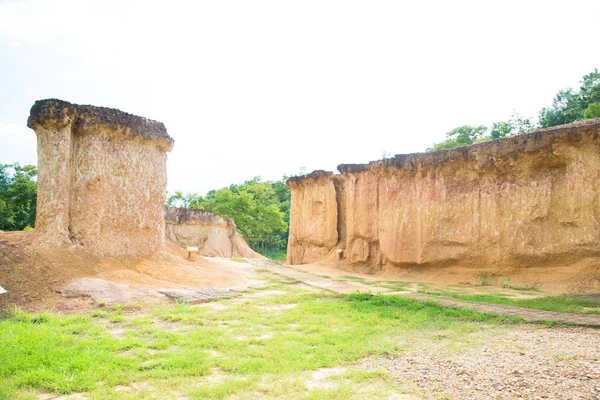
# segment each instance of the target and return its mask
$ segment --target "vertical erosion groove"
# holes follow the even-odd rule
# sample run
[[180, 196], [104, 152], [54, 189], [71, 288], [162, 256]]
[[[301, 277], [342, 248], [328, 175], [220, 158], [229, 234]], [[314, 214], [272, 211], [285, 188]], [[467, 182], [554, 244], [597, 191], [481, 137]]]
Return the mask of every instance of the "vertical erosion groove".
[[346, 246], [347, 235], [346, 204], [346, 190], [345, 179], [342, 175], [337, 175], [333, 177], [333, 181], [336, 194], [337, 216], [337, 225], [338, 243], [335, 250], [338, 248], [345, 248]]

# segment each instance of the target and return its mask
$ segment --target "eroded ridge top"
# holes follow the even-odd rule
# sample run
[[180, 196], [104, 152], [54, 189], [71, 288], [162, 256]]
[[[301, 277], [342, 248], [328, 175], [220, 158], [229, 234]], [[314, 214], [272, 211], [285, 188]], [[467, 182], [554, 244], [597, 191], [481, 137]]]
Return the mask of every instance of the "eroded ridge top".
[[394, 167], [398, 169], [413, 170], [424, 167], [435, 167], [459, 158], [476, 160], [481, 167], [493, 165], [494, 159], [509, 157], [521, 153], [532, 153], [548, 147], [554, 142], [565, 141], [574, 143], [581, 141], [584, 135], [594, 135], [600, 138], [600, 117], [547, 128], [505, 138], [449, 149], [423, 153], [403, 154], [398, 154], [388, 159], [372, 161], [365, 164], [340, 164], [337, 168], [341, 174], [354, 173], [379, 168]]
[[231, 218], [223, 217], [207, 211], [199, 209], [193, 209], [170, 207], [165, 207], [165, 222], [176, 224], [216, 224], [214, 225], [226, 224], [235, 226], [234, 222]]
[[37, 100], [32, 108], [26, 125], [33, 129], [38, 125], [48, 129], [53, 126], [61, 128], [71, 124], [73, 129], [93, 129], [100, 126], [127, 136], [136, 136], [146, 140], [157, 142], [166, 151], [171, 151], [175, 141], [169, 136], [163, 123], [127, 113], [116, 109], [86, 105], [79, 105], [56, 99]]
[[292, 185], [300, 183], [305, 180], [310, 180], [308, 179], [317, 180], [322, 177], [327, 177], [335, 174], [332, 172], [321, 170], [317, 170], [305, 175], [295, 176], [288, 178], [286, 182], [287, 185]]

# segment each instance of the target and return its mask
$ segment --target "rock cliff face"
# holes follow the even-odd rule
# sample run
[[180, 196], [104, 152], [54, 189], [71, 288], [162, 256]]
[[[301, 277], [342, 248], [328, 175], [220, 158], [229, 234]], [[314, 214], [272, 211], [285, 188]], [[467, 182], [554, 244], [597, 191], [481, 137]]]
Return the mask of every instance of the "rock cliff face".
[[110, 256], [132, 256], [149, 254], [164, 249], [164, 228], [163, 207], [166, 189], [166, 152], [171, 151], [174, 142], [161, 123], [108, 108], [78, 105], [55, 99], [37, 101], [32, 108], [27, 126], [34, 129], [38, 138], [38, 194], [36, 224], [38, 236], [37, 246], [58, 247], [75, 244], [94, 254]]
[[346, 263], [396, 267], [443, 266], [461, 266], [473, 268], [498, 267], [569, 266], [584, 260], [597, 260], [600, 255], [600, 118], [547, 129], [513, 137], [456, 149], [421, 154], [397, 155], [393, 158], [360, 165], [340, 165], [338, 175], [321, 171], [288, 180], [292, 193], [290, 233], [288, 248], [288, 264], [298, 264], [316, 262], [333, 255], [339, 249], [344, 249], [343, 258]]
[[212, 213], [201, 210], [180, 208], [165, 208], [165, 219], [166, 225], [165, 238], [183, 247], [191, 246], [198, 247], [200, 255], [213, 257], [217, 256], [229, 258], [237, 257], [242, 258], [264, 258], [249, 247], [242, 236], [237, 232], [235, 222], [231, 219], [222, 217]]

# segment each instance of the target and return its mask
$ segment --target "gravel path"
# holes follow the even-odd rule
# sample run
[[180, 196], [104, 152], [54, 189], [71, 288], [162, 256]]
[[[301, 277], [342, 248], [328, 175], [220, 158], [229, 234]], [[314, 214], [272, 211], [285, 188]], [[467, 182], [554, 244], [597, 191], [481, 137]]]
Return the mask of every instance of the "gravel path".
[[388, 372], [398, 387], [419, 393], [418, 398], [431, 399], [600, 399], [600, 331], [587, 328], [549, 328], [523, 325], [510, 330], [506, 335], [494, 337], [478, 348], [457, 354], [445, 355], [434, 354], [430, 348], [413, 350], [402, 355], [374, 357], [363, 360], [357, 367], [368, 370], [382, 368]]

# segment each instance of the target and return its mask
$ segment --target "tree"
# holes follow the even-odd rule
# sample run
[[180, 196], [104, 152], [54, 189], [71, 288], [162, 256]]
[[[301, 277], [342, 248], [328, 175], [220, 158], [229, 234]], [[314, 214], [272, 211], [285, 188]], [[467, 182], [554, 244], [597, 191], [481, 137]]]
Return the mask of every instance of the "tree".
[[587, 109], [585, 110], [584, 115], [584, 119], [599, 118], [600, 116], [600, 103], [591, 103], [593, 104], [589, 104]]
[[[493, 123], [489, 129], [483, 125], [475, 126], [467, 125], [456, 128], [446, 133], [447, 140], [437, 144], [430, 148], [426, 151], [434, 151], [458, 147], [516, 135], [528, 132], [538, 128], [537, 124], [531, 121], [531, 119], [523, 117], [515, 111], [509, 120]], [[488, 131], [490, 135], [485, 135]]]
[[565, 124], [579, 120], [600, 117], [600, 74], [596, 68], [594, 71], [584, 76], [580, 82], [581, 84], [579, 91], [575, 91], [571, 88], [562, 89], [555, 95], [551, 107], [544, 108], [540, 111], [538, 123], [514, 113], [509, 120], [493, 123], [489, 130], [489, 136], [485, 136], [486, 130], [485, 126], [475, 126], [467, 125], [456, 128], [446, 134], [446, 140], [435, 145], [426, 151], [447, 149], [495, 139], [507, 137], [532, 131], [536, 129]]
[[490, 139], [497, 139], [512, 136], [519, 134], [526, 133], [534, 130], [538, 128], [537, 125], [528, 118], [525, 118], [517, 113], [515, 111], [508, 121], [503, 121], [494, 123], [490, 129]]
[[36, 167], [31, 165], [21, 166], [17, 163], [13, 164], [0, 164], [0, 230], [21, 230], [28, 226], [33, 227], [35, 223], [37, 195], [37, 184], [35, 180], [37, 173]]
[[165, 206], [170, 207], [176, 207], [185, 208], [200, 209], [204, 209], [202, 204], [204, 200], [202, 196], [201, 196], [196, 193], [188, 193], [184, 194], [180, 191], [176, 191], [173, 195], [168, 196]]
[[584, 76], [581, 81], [581, 85], [578, 93], [571, 88], [560, 90], [555, 96], [551, 107], [544, 108], [540, 111], [539, 120], [539, 124], [542, 128], [564, 124], [587, 118], [589, 118], [585, 116], [586, 110], [590, 116], [594, 111], [587, 111], [590, 105], [600, 103], [600, 74], [596, 68], [593, 72]]
[[485, 133], [487, 132], [487, 127], [481, 125], [477, 126], [465, 125], [460, 127], [452, 129], [452, 130], [446, 133], [446, 140], [436, 144], [427, 151], [434, 151], [470, 145], [483, 138]]

